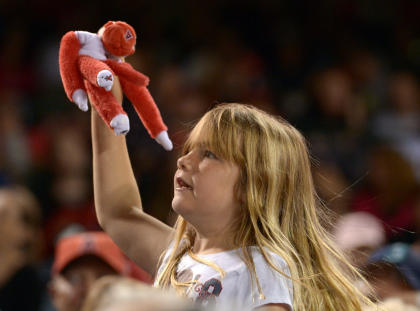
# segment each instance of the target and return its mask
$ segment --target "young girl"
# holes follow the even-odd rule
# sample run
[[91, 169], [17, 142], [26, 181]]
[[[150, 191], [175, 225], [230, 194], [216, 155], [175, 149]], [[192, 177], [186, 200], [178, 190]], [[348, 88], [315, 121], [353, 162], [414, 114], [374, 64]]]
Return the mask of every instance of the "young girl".
[[[363, 302], [368, 301], [353, 286], [351, 278], [359, 274], [335, 249], [327, 233], [320, 224], [319, 206], [312, 179], [309, 156], [304, 139], [298, 131], [285, 121], [250, 106], [238, 104], [224, 104], [216, 107], [205, 114], [190, 133], [178, 162], [174, 178], [173, 210], [179, 214], [175, 227], [171, 228], [143, 212], [140, 196], [130, 162], [124, 137], [116, 137], [93, 110], [92, 115], [92, 128], [95, 200], [98, 219], [101, 225], [128, 256], [149, 272], [156, 273], [155, 286], [165, 288], [174, 288], [183, 295], [203, 304], [233, 305], [239, 309], [286, 310], [361, 310]], [[116, 80], [114, 94], [121, 99]]]

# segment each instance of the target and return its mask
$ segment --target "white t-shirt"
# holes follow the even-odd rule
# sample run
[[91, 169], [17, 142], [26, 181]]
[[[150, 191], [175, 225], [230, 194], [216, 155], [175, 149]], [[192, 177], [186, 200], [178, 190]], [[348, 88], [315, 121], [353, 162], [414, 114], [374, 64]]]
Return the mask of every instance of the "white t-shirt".
[[[216, 306], [229, 309], [229, 307], [235, 310], [250, 310], [268, 304], [286, 304], [292, 311], [293, 299], [293, 288], [291, 280], [275, 270], [267, 263], [257, 247], [252, 245], [251, 249], [258, 279], [265, 299], [260, 299], [259, 291], [255, 279], [252, 287], [251, 282], [251, 277], [246, 265], [240, 256], [240, 250], [233, 250], [199, 256], [200, 258], [215, 264], [227, 273], [222, 280], [220, 273], [213, 268], [209, 266], [196, 261], [186, 253], [181, 259], [177, 269], [178, 281], [184, 282], [196, 280], [196, 282], [189, 287], [186, 292], [188, 298], [204, 305], [215, 303]], [[290, 275], [289, 269], [283, 258], [274, 253], [267, 251], [271, 258], [272, 263], [287, 275]], [[167, 262], [172, 251], [171, 245], [164, 257], [163, 261], [158, 270], [158, 277]]]
[[75, 31], [77, 37], [80, 42], [81, 46], [79, 51], [79, 55], [85, 55], [90, 56], [99, 60], [107, 60], [106, 51], [103, 45], [101, 38], [97, 34], [84, 31]]

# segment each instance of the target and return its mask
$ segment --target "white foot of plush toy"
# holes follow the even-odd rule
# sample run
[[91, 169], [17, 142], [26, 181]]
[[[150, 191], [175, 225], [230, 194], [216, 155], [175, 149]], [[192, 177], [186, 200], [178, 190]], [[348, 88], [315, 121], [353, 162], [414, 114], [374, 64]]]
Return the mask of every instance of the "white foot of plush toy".
[[127, 134], [130, 128], [128, 116], [124, 114], [119, 114], [113, 118], [110, 123], [110, 125], [114, 130], [114, 131], [117, 136], [121, 134], [125, 135], [126, 134]]
[[97, 78], [97, 82], [99, 86], [104, 88], [106, 91], [110, 91], [112, 89], [113, 83], [114, 77], [113, 79], [113, 74], [108, 70], [102, 70], [98, 73]]
[[78, 89], [74, 91], [72, 97], [73, 102], [83, 111], [87, 111], [88, 109], [88, 99], [87, 95], [85, 91], [81, 89]]
[[155, 138], [156, 141], [163, 146], [164, 149], [168, 151], [172, 150], [173, 146], [172, 142], [171, 141], [168, 136], [167, 131], [163, 131], [159, 133]]

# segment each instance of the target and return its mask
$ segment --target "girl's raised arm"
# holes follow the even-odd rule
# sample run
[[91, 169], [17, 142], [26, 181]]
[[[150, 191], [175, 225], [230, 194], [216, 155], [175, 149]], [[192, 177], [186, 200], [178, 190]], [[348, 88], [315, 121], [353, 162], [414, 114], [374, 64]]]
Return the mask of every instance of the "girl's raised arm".
[[[124, 252], [128, 256], [140, 266], [151, 274], [155, 273], [160, 255], [165, 250], [169, 243], [173, 229], [162, 222], [143, 212], [140, 195], [131, 164], [127, 149], [125, 136], [117, 136], [107, 126], [92, 106], [92, 134], [93, 156], [93, 174], [95, 207], [98, 221], [101, 226]], [[121, 104], [123, 97], [119, 81], [116, 76], [112, 92]]]

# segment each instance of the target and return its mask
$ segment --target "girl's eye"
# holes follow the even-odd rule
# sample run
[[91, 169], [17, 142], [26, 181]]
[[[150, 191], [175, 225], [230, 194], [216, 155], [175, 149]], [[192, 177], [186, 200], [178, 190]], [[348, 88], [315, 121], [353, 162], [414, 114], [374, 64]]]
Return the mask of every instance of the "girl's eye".
[[184, 156], [190, 153], [191, 149], [189, 148], [185, 148], [182, 152], [181, 156]]
[[214, 154], [208, 150], [205, 150], [204, 153], [204, 157], [210, 158], [212, 159], [216, 159], [218, 158], [214, 155], [216, 154]]

